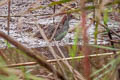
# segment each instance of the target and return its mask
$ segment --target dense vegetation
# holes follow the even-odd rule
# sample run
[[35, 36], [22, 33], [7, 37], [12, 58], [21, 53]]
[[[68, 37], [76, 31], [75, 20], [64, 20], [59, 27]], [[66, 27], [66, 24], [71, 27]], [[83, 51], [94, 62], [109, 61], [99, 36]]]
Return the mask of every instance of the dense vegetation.
[[[7, 6], [7, 15], [1, 14], [0, 19], [6, 19], [7, 25], [4, 26], [5, 31], [0, 30], [0, 36], [4, 43], [5, 47], [0, 49], [0, 56], [1, 54], [0, 61], [0, 80], [60, 80], [116, 80], [120, 80], [120, 68], [119, 66], [120, 62], [119, 58], [120, 50], [120, 13], [120, 0], [64, 0], [60, 0], [56, 1], [52, 0], [34, 0], [24, 1], [20, 0], [20, 4], [18, 0], [0, 0], [0, 6], [2, 9], [6, 9], [2, 6]], [[43, 40], [49, 44], [45, 47], [29, 48], [21, 43], [11, 36], [11, 24], [17, 24], [12, 22], [14, 18], [18, 19], [16, 31], [22, 35], [24, 27], [21, 27], [24, 22], [23, 18], [29, 19], [29, 17], [32, 17], [32, 20], [37, 28], [38, 32], [33, 30], [31, 27], [25, 29], [24, 32], [27, 32], [30, 36], [32, 31], [37, 33], [34, 34], [33, 37], [38, 37]], [[59, 45], [59, 43], [56, 43], [56, 40], [61, 41], [68, 33], [75, 34], [72, 38], [72, 44], [68, 45]], [[52, 18], [51, 23], [54, 27], [48, 26], [51, 24], [39, 24], [41, 19], [45, 19], [47, 22], [47, 18]], [[13, 15], [15, 14], [13, 4], [17, 5], [19, 9], [15, 11], [20, 11], [21, 13]], [[71, 18], [77, 21], [73, 26], [74, 27], [69, 27]], [[21, 9], [21, 5], [24, 5], [28, 9]], [[56, 22], [56, 17], [61, 18], [59, 22]], [[92, 34], [88, 30], [92, 28]], [[51, 46], [50, 43], [55, 42], [55, 44]], [[1, 46], [3, 45], [1, 39]], [[34, 14], [38, 12], [40, 14]], [[30, 23], [30, 26], [34, 24]], [[114, 25], [115, 22], [118, 25]], [[2, 24], [3, 25], [6, 23]]]

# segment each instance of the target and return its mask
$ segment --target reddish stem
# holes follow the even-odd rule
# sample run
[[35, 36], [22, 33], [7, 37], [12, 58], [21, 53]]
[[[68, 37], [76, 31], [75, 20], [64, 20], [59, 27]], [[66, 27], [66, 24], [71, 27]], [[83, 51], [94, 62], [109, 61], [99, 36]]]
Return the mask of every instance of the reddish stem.
[[85, 58], [84, 57], [83, 62], [84, 74], [87, 80], [91, 80], [90, 77], [91, 69], [90, 71], [91, 67], [90, 69], [91, 65], [90, 67], [89, 57], [90, 51], [88, 45], [88, 40], [89, 42], [87, 33], [88, 27], [86, 25], [86, 14], [84, 10], [82, 13], [82, 25], [81, 23], [82, 27], [83, 37], [83, 42], [82, 53], [84, 54]]

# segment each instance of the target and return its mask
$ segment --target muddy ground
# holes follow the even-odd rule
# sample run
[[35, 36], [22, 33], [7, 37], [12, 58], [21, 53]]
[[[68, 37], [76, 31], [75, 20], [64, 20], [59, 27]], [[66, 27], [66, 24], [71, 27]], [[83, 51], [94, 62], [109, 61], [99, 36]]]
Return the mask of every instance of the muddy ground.
[[[10, 23], [10, 36], [17, 40], [28, 47], [32, 47], [32, 48], [36, 47], [45, 46], [49, 45], [42, 39], [39, 39], [33, 36], [38, 30], [36, 23], [39, 24], [48, 25], [53, 23], [54, 22], [59, 23], [62, 17], [62, 16], [53, 17], [56, 19], [53, 22], [53, 18], [42, 18], [54, 13], [53, 12], [53, 7], [48, 7], [43, 9], [39, 9], [29, 12], [25, 13], [26, 11], [34, 6], [35, 7], [40, 5], [45, 6], [50, 3], [49, 0], [39, 1], [38, 2], [34, 0], [12, 0], [11, 2], [11, 6], [10, 16], [11, 14]], [[6, 17], [8, 14], [8, 5], [7, 3], [4, 5], [0, 6], [0, 29], [6, 33], [7, 33], [7, 17]], [[73, 44], [74, 34], [75, 33], [68, 33], [63, 40], [59, 41], [59, 42], [61, 45], [66, 44]], [[90, 44], [92, 42], [93, 44], [94, 40], [94, 25], [91, 25], [89, 28], [88, 35], [90, 40]], [[112, 20], [110, 20], [108, 24], [110, 28], [111, 27], [114, 27], [118, 29], [119, 25], [120, 25], [119, 23]], [[109, 43], [107, 42], [108, 38], [106, 38], [99, 36], [98, 43], [100, 44], [104, 44]], [[80, 23], [80, 21], [74, 19], [70, 21], [70, 27], [74, 27]], [[1, 45], [0, 47], [5, 47], [5, 41], [2, 39], [0, 39], [0, 43]], [[58, 6], [56, 10], [56, 12], [59, 12], [60, 6]], [[51, 45], [54, 45], [54, 43], [53, 41]], [[88, 25], [90, 21], [88, 19]], [[82, 41], [80, 39], [80, 45]], [[81, 34], [80, 36], [82, 36]], [[92, 12], [91, 13], [92, 15]], [[38, 16], [35, 16], [36, 15]]]

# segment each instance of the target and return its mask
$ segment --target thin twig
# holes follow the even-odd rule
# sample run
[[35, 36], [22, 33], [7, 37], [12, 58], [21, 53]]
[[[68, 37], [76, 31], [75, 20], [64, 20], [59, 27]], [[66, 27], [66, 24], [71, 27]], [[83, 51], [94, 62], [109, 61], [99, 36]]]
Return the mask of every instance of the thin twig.
[[[81, 75], [83, 74], [81, 74], [71, 66], [67, 60], [63, 61], [62, 59], [62, 62], [68, 67], [70, 71], [73, 75], [74, 79], [76, 79], [76, 77], [80, 80], [85, 80], [83, 76]], [[58, 44], [56, 44], [57, 47], [63, 58], [65, 58], [65, 57], [63, 53]]]
[[[120, 35], [113, 30], [109, 28], [101, 23], [99, 23], [100, 25], [106, 29], [110, 30], [113, 34], [115, 34], [120, 40]], [[92, 20], [96, 22], [96, 20], [91, 18], [89, 19]]]
[[64, 15], [60, 23], [56, 26], [54, 31], [49, 41], [53, 41], [52, 40], [54, 37], [58, 29], [59, 28], [61, 27], [59, 26], [65, 22], [66, 15], [65, 17]]
[[8, 36], [10, 32], [9, 33], [10, 29], [10, 12], [11, 0], [8, 0], [8, 20], [7, 24]]
[[[49, 44], [50, 44], [49, 39], [48, 41], [47, 37], [44, 32], [40, 25], [39, 26], [36, 22], [37, 27], [38, 27], [41, 34], [44, 40]], [[55, 59], [58, 59], [58, 57], [54, 50], [52, 46], [48, 45], [48, 47], [50, 51]], [[65, 73], [62, 66], [58, 60], [57, 62], [60, 68], [63, 73], [64, 74], [65, 74]], [[64, 75], [64, 76], [65, 76], [66, 75]]]

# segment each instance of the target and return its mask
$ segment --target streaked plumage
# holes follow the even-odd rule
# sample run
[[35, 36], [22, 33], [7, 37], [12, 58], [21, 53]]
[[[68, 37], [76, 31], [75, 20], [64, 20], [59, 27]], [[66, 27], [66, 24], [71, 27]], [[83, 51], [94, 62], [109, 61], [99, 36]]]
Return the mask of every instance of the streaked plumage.
[[[68, 31], [69, 27], [69, 21], [74, 17], [70, 14], [66, 15], [68, 16], [65, 16], [64, 22], [60, 24], [59, 28], [58, 28], [54, 37], [54, 39], [58, 41], [58, 40], [62, 40], [64, 38]], [[50, 39], [55, 29], [54, 25], [52, 25], [54, 24], [50, 25], [47, 27], [48, 28], [44, 30], [45, 33], [48, 39]], [[35, 33], [34, 37], [37, 37], [42, 39], [42, 37], [39, 31]]]

